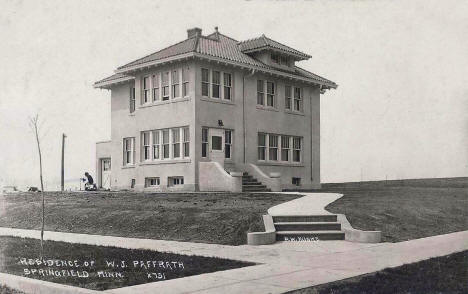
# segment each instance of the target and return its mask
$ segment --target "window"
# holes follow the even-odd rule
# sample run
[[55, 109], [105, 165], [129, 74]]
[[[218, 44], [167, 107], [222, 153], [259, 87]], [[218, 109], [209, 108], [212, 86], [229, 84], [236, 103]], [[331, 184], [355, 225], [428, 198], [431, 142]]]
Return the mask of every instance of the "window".
[[183, 68], [182, 71], [182, 96], [184, 97], [188, 96], [189, 78], [189, 68]]
[[297, 177], [292, 177], [292, 184], [296, 186], [300, 186], [301, 184], [301, 178]]
[[150, 132], [142, 132], [142, 160], [149, 160], [151, 159], [150, 154], [151, 147], [150, 144]]
[[135, 179], [131, 179], [131, 187], [132, 189], [135, 188], [136, 180]]
[[147, 177], [149, 178], [145, 178], [145, 187], [150, 187], [159, 186], [160, 184], [160, 178], [158, 177]]
[[290, 154], [290, 136], [281, 136], [281, 161], [285, 161], [288, 162], [290, 157], [289, 152]]
[[130, 137], [128, 138], [124, 138], [123, 141], [123, 164], [124, 166], [129, 165], [133, 165], [134, 163], [134, 153], [135, 139], [134, 137]]
[[180, 156], [180, 128], [175, 128], [173, 129], [172, 130], [172, 144], [173, 150], [172, 148], [174, 158], [179, 158]]
[[264, 105], [264, 81], [262, 80], [258, 80], [257, 83], [257, 104], [260, 105]]
[[169, 146], [169, 131], [170, 130], [166, 129], [162, 131], [163, 147], [163, 159], [167, 159], [170, 157]]
[[143, 77], [142, 87], [143, 91], [143, 103], [145, 103], [149, 102], [149, 97], [150, 93], [149, 86], [150, 88], [149, 81], [149, 77], [147, 76], [148, 77]]
[[292, 90], [291, 86], [286, 85], [285, 88], [285, 109], [287, 109], [291, 110], [291, 92]]
[[103, 171], [107, 171], [111, 170], [111, 160], [109, 159], [105, 159], [107, 160], [102, 160], [103, 167]]
[[168, 186], [175, 186], [184, 185], [184, 178], [182, 177], [168, 177]]
[[212, 97], [215, 98], [220, 98], [220, 72], [218, 71], [212, 71]]
[[302, 93], [301, 88], [297, 87], [295, 87], [294, 90], [294, 110], [297, 111], [301, 111], [302, 109], [301, 105], [302, 103]]
[[158, 130], [156, 130], [152, 132], [153, 150], [153, 159], [160, 159], [160, 131]]
[[176, 98], [180, 96], [179, 72], [177, 70], [173, 70], [175, 71], [172, 71], [171, 79], [172, 89], [172, 98]]
[[188, 127], [184, 127], [183, 130], [183, 157], [189, 157], [190, 155], [190, 134], [189, 129]]
[[211, 150], [222, 150], [222, 137], [220, 136], [211, 136], [212, 140]]
[[163, 72], [162, 75], [161, 79], [162, 89], [162, 100], [165, 101], [169, 100], [169, 72]]
[[202, 69], [202, 96], [209, 96], [209, 70], [207, 69]]
[[202, 128], [202, 157], [207, 157], [208, 139], [208, 129], [206, 128]]
[[227, 100], [231, 100], [231, 95], [232, 79], [231, 74], [227, 73], [225, 73], [223, 74], [224, 80], [224, 96], [223, 98]]
[[159, 93], [159, 74], [157, 74], [152, 76], [152, 97], [153, 101], [158, 101], [160, 100]]
[[300, 162], [301, 160], [301, 137], [293, 137], [293, 161], [296, 162]]
[[232, 150], [232, 131], [230, 130], [225, 130], [225, 157], [226, 159], [230, 159], [231, 158]]
[[265, 160], [266, 158], [266, 134], [262, 133], [259, 133], [258, 136], [258, 160]]
[[130, 108], [130, 113], [133, 113], [135, 110], [135, 87], [131, 87], [130, 90], [130, 105], [129, 110]]
[[275, 95], [275, 85], [273, 82], [269, 82], [268, 80], [267, 85], [267, 106], [274, 107]]
[[276, 161], [278, 160], [278, 136], [276, 135], [269, 134], [269, 160]]
[[271, 54], [271, 60], [275, 63], [280, 64], [280, 56], [277, 54]]

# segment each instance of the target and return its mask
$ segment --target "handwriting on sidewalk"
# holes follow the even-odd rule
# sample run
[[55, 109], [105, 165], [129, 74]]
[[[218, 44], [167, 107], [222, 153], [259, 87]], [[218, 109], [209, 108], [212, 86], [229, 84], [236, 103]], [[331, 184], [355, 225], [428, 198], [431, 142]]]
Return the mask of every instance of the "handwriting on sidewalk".
[[39, 276], [45, 277], [72, 278], [77, 278], [81, 279], [90, 278], [106, 279], [110, 278], [123, 279], [130, 274], [135, 275], [144, 275], [150, 280], [165, 280], [167, 272], [185, 271], [184, 263], [179, 261], [159, 260], [110, 260], [106, 259], [98, 260], [74, 260], [19, 258], [18, 264], [24, 267], [23, 272], [24, 276], [33, 278]]

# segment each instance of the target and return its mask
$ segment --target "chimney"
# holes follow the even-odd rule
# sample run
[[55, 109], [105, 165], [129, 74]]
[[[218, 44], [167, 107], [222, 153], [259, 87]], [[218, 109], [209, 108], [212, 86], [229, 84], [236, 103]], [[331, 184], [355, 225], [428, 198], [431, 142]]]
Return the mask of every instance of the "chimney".
[[202, 30], [202, 29], [196, 27], [194, 28], [188, 29], [187, 32], [187, 38], [191, 38], [197, 36], [201, 36]]

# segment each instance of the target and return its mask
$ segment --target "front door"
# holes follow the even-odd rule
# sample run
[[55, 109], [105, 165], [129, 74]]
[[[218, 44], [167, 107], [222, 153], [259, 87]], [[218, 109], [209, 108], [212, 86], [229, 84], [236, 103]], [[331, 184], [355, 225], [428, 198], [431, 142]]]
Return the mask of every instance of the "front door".
[[221, 164], [224, 168], [224, 161], [225, 157], [224, 152], [224, 130], [222, 129], [211, 128], [210, 130], [209, 128], [209, 140], [210, 152], [209, 157], [211, 161], [217, 162]]
[[110, 189], [111, 179], [111, 159], [109, 158], [104, 158], [106, 159], [101, 159], [101, 177], [100, 188], [106, 189]]

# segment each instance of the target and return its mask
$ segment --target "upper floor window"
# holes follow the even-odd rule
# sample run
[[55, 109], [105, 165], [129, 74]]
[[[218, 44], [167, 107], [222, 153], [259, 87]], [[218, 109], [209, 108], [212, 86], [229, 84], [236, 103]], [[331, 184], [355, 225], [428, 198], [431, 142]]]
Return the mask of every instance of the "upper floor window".
[[[275, 83], [271, 81], [257, 80], [257, 104], [259, 105], [271, 107], [275, 107], [276, 105], [276, 94], [275, 96], [276, 90]], [[265, 88], [266, 90], [266, 102], [265, 99]]]
[[133, 113], [135, 110], [135, 87], [131, 87], [130, 90], [130, 96], [129, 94], [130, 98], [129, 101], [130, 105], [129, 107], [130, 113]]
[[142, 85], [143, 95], [143, 99], [142, 103], [145, 103], [149, 102], [150, 88], [150, 81], [149, 76], [145, 76], [147, 77], [143, 77]]
[[232, 77], [230, 73], [223, 73], [224, 79], [224, 99], [231, 100], [231, 97]]
[[123, 165], [125, 166], [129, 165], [133, 165], [135, 161], [134, 159], [135, 153], [135, 138], [133, 137], [123, 138]]
[[215, 98], [220, 98], [220, 72], [218, 71], [212, 71], [212, 97]]
[[292, 104], [292, 87], [288, 85], [286, 85], [285, 88], [285, 109], [291, 110]]
[[280, 65], [288, 65], [288, 58], [285, 56], [273, 53], [272, 52], [271, 57], [272, 62], [273, 62]]
[[162, 91], [162, 100], [165, 101], [169, 100], [169, 72], [163, 72], [161, 77]]
[[158, 74], [156, 74], [152, 76], [152, 95], [153, 101], [159, 101], [160, 99], [159, 94], [160, 96], [159, 89], [159, 84], [160, 82], [159, 77], [160, 75]]
[[302, 89], [298, 87], [294, 87], [294, 110], [297, 111], [302, 111]]
[[180, 96], [180, 87], [179, 78], [179, 74], [178, 70], [173, 70], [172, 73], [171, 77], [172, 91], [172, 98], [176, 98]]
[[257, 104], [260, 105], [264, 105], [264, 81], [262, 80], [257, 80]]
[[189, 69], [187, 68], [182, 68], [182, 96], [184, 97], [188, 96], [189, 76]]
[[202, 69], [202, 96], [209, 96], [209, 70], [207, 69]]
[[202, 96], [205, 96], [218, 99], [232, 100], [232, 74], [230, 73], [215, 70], [211, 70], [202, 68], [202, 77], [201, 84]]

